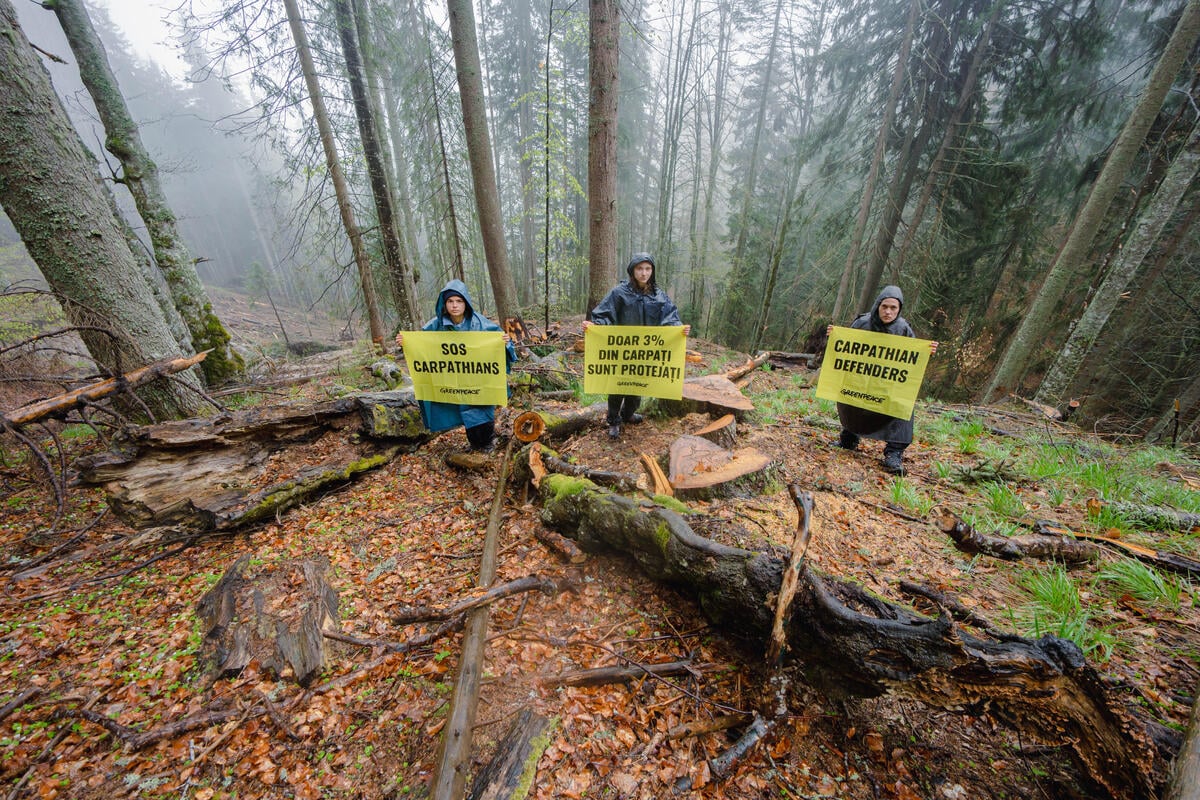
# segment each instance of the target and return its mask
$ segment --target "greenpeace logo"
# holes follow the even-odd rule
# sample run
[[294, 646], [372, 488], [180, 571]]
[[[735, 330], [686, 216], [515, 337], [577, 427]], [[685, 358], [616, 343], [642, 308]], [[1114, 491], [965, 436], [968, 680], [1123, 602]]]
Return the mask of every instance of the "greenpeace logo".
[[619, 386], [634, 386], [644, 388], [648, 386], [647, 382], [631, 381], [618, 381], [617, 384]]
[[883, 404], [886, 400], [886, 398], [872, 395], [842, 387], [840, 394], [850, 397], [863, 400], [877, 404]]
[[442, 388], [442, 394], [459, 395], [479, 395], [480, 389], [476, 388]]

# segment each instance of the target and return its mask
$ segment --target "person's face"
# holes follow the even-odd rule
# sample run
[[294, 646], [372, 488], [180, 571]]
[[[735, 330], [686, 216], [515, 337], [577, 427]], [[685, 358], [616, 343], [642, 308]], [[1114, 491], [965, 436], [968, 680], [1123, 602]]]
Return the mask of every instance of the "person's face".
[[452, 295], [445, 300], [445, 308], [446, 312], [456, 324], [465, 316], [466, 304], [464, 299], [457, 295]]
[[889, 324], [897, 318], [901, 307], [899, 301], [893, 298], [886, 298], [880, 304], [878, 310], [879, 317], [883, 323]]
[[644, 288], [648, 285], [653, 273], [653, 266], [648, 262], [642, 262], [634, 266], [632, 275], [639, 289]]

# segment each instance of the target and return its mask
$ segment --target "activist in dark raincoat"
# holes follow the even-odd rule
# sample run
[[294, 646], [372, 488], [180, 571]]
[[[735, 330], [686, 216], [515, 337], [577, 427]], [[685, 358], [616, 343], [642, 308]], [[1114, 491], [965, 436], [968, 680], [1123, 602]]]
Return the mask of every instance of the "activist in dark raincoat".
[[[589, 321], [584, 324], [585, 331], [590, 324], [644, 326], [683, 326], [685, 337], [690, 331], [690, 325], [684, 325], [680, 319], [677, 307], [665, 292], [656, 285], [654, 259], [647, 253], [634, 253], [626, 267], [628, 278], [612, 289], [591, 312]], [[611, 439], [620, 437], [622, 423], [637, 424], [644, 419], [637, 412], [641, 400], [640, 396], [613, 394], [608, 397], [607, 422]]]
[[[425, 401], [418, 401], [423, 422], [430, 431], [439, 432], [452, 429], [460, 425], [465, 427], [468, 440], [473, 450], [488, 452], [494, 448], [495, 431], [494, 426], [495, 406], [472, 405]], [[473, 308], [467, 287], [461, 280], [453, 279], [446, 283], [438, 297], [435, 310], [435, 316], [422, 327], [422, 331], [502, 331], [498, 325]], [[458, 322], [447, 309], [447, 300], [453, 297], [461, 298], [464, 307]], [[515, 349], [510, 341], [506, 346], [506, 361], [508, 366], [518, 358]], [[397, 334], [397, 343], [402, 345], [402, 334]]]
[[[911, 416], [906, 419], [897, 418], [847, 404], [836, 403], [842, 430], [838, 444], [843, 448], [852, 450], [858, 447], [860, 437], [885, 441], [883, 465], [890, 472], [903, 473], [902, 454], [913, 439], [913, 420]], [[884, 287], [875, 300], [870, 312], [860, 315], [849, 326], [856, 329], [915, 338], [915, 333], [909, 323], [900, 315], [903, 305], [903, 294], [898, 287], [890, 285]], [[881, 318], [880, 306], [886, 300], [895, 301], [895, 305], [889, 303]], [[930, 348], [936, 351], [936, 342]]]

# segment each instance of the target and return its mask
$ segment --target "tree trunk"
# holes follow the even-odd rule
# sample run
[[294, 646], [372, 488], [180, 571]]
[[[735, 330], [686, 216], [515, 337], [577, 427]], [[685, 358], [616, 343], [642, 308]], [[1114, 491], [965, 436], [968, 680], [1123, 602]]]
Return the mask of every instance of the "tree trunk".
[[495, 302], [497, 319], [501, 322], [518, 314], [515, 284], [509, 268], [495, 170], [492, 160], [472, 4], [470, 0], [447, 0], [448, 9], [468, 152], [484, 249]]
[[589, 0], [589, 82], [590, 98], [588, 124], [589, 282], [587, 297], [588, 312], [598, 304], [618, 277], [616, 184], [617, 164], [619, 45], [620, 19], [619, 0]]
[[[115, 216], [111, 196], [102, 188], [91, 156], [80, 141], [52, 87], [48, 73], [20, 27], [11, 0], [0, 0], [0, 96], [4, 97], [5, 111], [0, 117], [0, 196], [6, 213], [73, 325], [100, 326], [108, 331], [84, 330], [80, 334], [96, 363], [114, 375], [156, 360], [181, 356], [180, 348], [125, 238], [123, 227]], [[154, 416], [164, 418], [193, 415], [201, 406], [198, 379], [186, 372], [175, 381], [142, 389], [138, 393]]]
[[957, 131], [973, 95], [980, 71], [990, 47], [991, 37], [1001, 11], [1007, 0], [995, 0], [986, 24], [974, 49], [974, 53], [956, 103], [944, 131], [942, 140], [927, 173], [926, 179], [911, 217], [894, 269], [897, 276], [902, 273], [903, 267], [912, 246], [946, 158], [957, 137]]
[[347, 183], [340, 164], [332, 129], [318, 81], [315, 67], [296, 0], [284, 0], [289, 23], [312, 106], [343, 225], [349, 239], [361, 282], [371, 338], [377, 347], [382, 347], [386, 335], [379, 308], [371, 267], [354, 214]]
[[1081, 365], [1115, 309], [1126, 289], [1136, 276], [1147, 254], [1176, 210], [1200, 168], [1200, 153], [1195, 149], [1200, 142], [1200, 127], [1196, 127], [1172, 163], [1149, 203], [1141, 213], [1136, 227], [1081, 316], [1038, 389], [1036, 401], [1057, 405], [1070, 388]]
[[839, 283], [831, 318], [839, 321], [843, 316], [846, 302], [852, 290], [851, 278], [855, 271], [858, 254], [866, 228], [872, 202], [900, 92], [914, 35], [919, 4], [918, 0], [912, 0], [895, 71], [877, 137], [872, 161], [865, 184], [849, 246], [847, 257]]
[[[778, 44], [783, 0], [777, 0], [775, 7], [775, 14], [759, 102], [757, 110], [749, 162], [737, 225], [737, 237], [729, 273], [735, 281], [739, 279], [744, 258], [750, 220], [750, 209], [754, 195], [759, 164], [759, 155], [766, 111], [771, 88], [774, 61]], [[741, 312], [741, 303], [733, 296], [731, 304], [727, 304], [726, 311], [727, 321]], [[731, 287], [731, 294], [739, 287]], [[749, 300], [743, 296], [740, 300]]]
[[169, 289], [173, 302], [186, 324], [194, 352], [211, 351], [201, 366], [208, 382], [215, 385], [236, 379], [244, 373], [243, 360], [230, 346], [230, 335], [212, 309], [211, 303], [196, 271], [195, 264], [178, 230], [175, 216], [161, 186], [157, 166], [142, 143], [139, 129], [128, 108], [101, 42], [81, 0], [51, 0], [45, 4], [55, 12], [78, 63], [80, 77], [93, 101], [106, 131], [105, 146], [122, 164], [122, 181], [129, 190], [149, 234], [156, 261]]
[[1013, 336], [983, 395], [985, 401], [1003, 390], [1011, 390], [1017, 387], [1038, 345], [1043, 341], [1050, 318], [1067, 286], [1083, 263], [1099, 228], [1170, 88], [1200, 34], [1200, 0], [1189, 0], [1135, 107], [1113, 146], [1100, 174], [1033, 302]]
[[922, 122], [914, 143], [912, 139], [911, 129], [902, 151], [879, 223], [858, 301], [858, 307], [863, 310], [871, 308], [885, 267], [889, 257], [907, 200], [917, 173], [921, 156], [932, 133], [933, 121], [928, 115]]
[[[786, 659], [802, 663], [806, 675], [832, 693], [873, 696], [889, 692], [943, 709], [988, 708], [995, 718], [1039, 742], [1051, 742], [1068, 747], [1084, 781], [1095, 783], [1089, 796], [1153, 798], [1165, 767], [1146, 725], [1123, 691], [1106, 684], [1073, 643], [1049, 635], [1035, 641], [1016, 636], [978, 637], [946, 615], [933, 619], [863, 591], [858, 585], [822, 574], [810, 565], [802, 571], [786, 632]], [[723, 545], [695, 534], [678, 513], [603, 491], [572, 478], [550, 475], [542, 479], [543, 520], [592, 551], [615, 550], [633, 559], [651, 577], [696, 596], [707, 619], [752, 646], [764, 649], [773, 623], [773, 604], [767, 599], [779, 591], [784, 565], [777, 556]]]
[[372, 102], [368, 94], [350, 0], [336, 0], [333, 4], [365, 160], [391, 285], [401, 329], [414, 330], [419, 323], [412, 272], [405, 258], [397, 232], [393, 200], [389, 185]]
[[450, 178], [440, 106], [437, 76], [434, 61], [432, 40], [429, 34], [427, 17], [422, 9], [417, 6], [414, 0], [410, 0], [410, 10], [412, 14], [420, 16], [423, 26], [430, 79], [431, 99], [436, 125], [436, 142], [439, 149], [442, 184], [445, 193], [446, 209], [446, 223], [449, 228], [449, 244], [453, 250], [453, 274], [456, 279], [465, 281], [465, 270], [454, 200], [453, 188]]

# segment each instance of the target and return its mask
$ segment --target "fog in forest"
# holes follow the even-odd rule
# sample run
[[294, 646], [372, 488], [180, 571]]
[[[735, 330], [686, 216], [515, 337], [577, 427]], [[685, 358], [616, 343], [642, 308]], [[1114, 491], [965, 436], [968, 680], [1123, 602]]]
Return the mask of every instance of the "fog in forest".
[[[904, 314], [920, 335], [946, 344], [925, 386], [932, 395], [966, 400], [1013, 390], [1054, 402], [1082, 396], [1091, 418], [1152, 429], [1176, 398], [1200, 405], [1195, 362], [1200, 345], [1195, 220], [1196, 42], [1184, 41], [1178, 61], [1162, 67], [1186, 3], [1144, 0], [1014, 4], [994, 0], [621, 3], [613, 213], [617, 257], [589, 271], [589, 16], [585, 4], [483, 1], [472, 8], [507, 266], [521, 315], [537, 322], [586, 313], [590, 282], [616, 282], [631, 252], [653, 252], [658, 276], [698, 335], [743, 350], [804, 350], [830, 321], [844, 325], [869, 307], [879, 286], [898, 283], [905, 291]], [[296, 4], [308, 45], [381, 309], [373, 321], [313, 109], [285, 2], [183, 2], [167, 21], [188, 74], [174, 77], [138, 54], [97, 3], [86, 4], [203, 280], [333, 316], [361, 339], [372, 325], [394, 330], [411, 298], [419, 324], [444, 280], [461, 273], [490, 314], [503, 300], [487, 260], [446, 7], [385, 0]], [[68, 63], [43, 59], [81, 137], [110, 176], [120, 174], [54, 13], [22, 3], [19, 18], [33, 44]], [[4, 223], [0, 278], [6, 284], [37, 274]], [[366, 137], [352, 77], [359, 74], [374, 136]], [[1145, 103], [1154, 69], [1166, 69], [1160, 99]], [[126, 218], [145, 231], [120, 185], [115, 188]], [[1139, 132], [1119, 167], [1104, 168], [1121, 154], [1131, 130]]]

